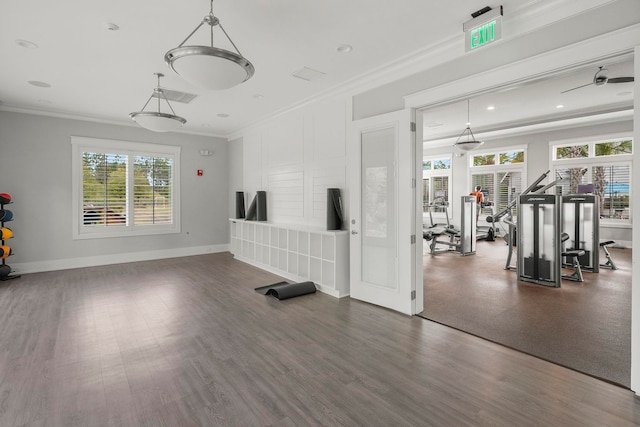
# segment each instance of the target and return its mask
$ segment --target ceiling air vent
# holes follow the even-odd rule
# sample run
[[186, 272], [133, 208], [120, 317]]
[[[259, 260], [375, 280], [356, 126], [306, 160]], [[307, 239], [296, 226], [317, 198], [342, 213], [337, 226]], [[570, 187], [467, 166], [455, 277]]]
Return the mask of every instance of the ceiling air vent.
[[[181, 103], [188, 104], [196, 98], [198, 97], [198, 95], [187, 93], [172, 90], [168, 89], [162, 88], [162, 90], [166, 98], [171, 102], [177, 102]], [[152, 96], [158, 98], [157, 93], [154, 92]]]
[[312, 81], [321, 78], [327, 74], [320, 71], [312, 69], [307, 67], [303, 67], [303, 68], [293, 73], [292, 76], [298, 78], [308, 81]]

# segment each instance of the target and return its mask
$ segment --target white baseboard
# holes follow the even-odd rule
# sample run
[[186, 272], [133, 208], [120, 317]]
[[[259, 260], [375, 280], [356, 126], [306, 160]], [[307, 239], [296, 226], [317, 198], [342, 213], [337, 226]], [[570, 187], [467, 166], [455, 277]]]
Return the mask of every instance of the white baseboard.
[[198, 255], [213, 253], [224, 252], [229, 250], [229, 244], [224, 244], [220, 245], [212, 245], [193, 247], [167, 249], [151, 251], [124, 253], [117, 254], [63, 259], [38, 261], [12, 264], [12, 269], [15, 273], [22, 274], [80, 268], [143, 261]]
[[[620, 240], [614, 239], [615, 243], [611, 245], [611, 247], [618, 248], [632, 249], [632, 241], [626, 240]], [[603, 240], [601, 239], [600, 239], [601, 241]]]

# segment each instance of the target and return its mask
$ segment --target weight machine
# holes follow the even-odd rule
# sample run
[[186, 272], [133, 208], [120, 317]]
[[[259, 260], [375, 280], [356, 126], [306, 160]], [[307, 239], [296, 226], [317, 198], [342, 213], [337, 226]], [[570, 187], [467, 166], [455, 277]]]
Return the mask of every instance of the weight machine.
[[[599, 204], [596, 195], [579, 194], [577, 195], [568, 195], [562, 197], [562, 230], [571, 236], [568, 241], [572, 242], [566, 250], [569, 251], [576, 250], [585, 252], [571, 263], [573, 266], [577, 262], [580, 267], [585, 270], [595, 272], [599, 272], [599, 251], [600, 247], [599, 242]], [[565, 265], [570, 264], [566, 260]]]
[[[423, 237], [430, 242], [430, 254], [436, 254], [446, 252], [456, 252], [463, 256], [472, 255], [476, 253], [476, 226], [475, 222], [476, 214], [476, 201], [474, 196], [462, 196], [461, 205], [461, 225], [459, 230], [449, 226], [440, 230], [429, 229], [423, 230]], [[439, 240], [438, 238], [444, 235], [448, 236], [448, 240]], [[445, 246], [439, 248], [438, 245]]]
[[560, 287], [561, 277], [561, 246], [559, 229], [560, 223], [560, 197], [556, 195], [538, 194], [524, 194], [519, 197], [518, 222], [518, 249], [517, 268], [518, 280], [531, 282], [552, 287]]

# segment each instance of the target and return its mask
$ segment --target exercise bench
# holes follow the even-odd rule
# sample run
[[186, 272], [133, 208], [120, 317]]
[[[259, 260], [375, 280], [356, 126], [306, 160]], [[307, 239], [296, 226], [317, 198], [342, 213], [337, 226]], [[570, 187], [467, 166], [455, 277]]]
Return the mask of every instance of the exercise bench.
[[[562, 274], [562, 278], [575, 281], [583, 282], [584, 280], [582, 273], [579, 257], [584, 256], [586, 253], [584, 249], [570, 249], [566, 250], [563, 250], [561, 254], [564, 257], [571, 260], [571, 264], [574, 269], [573, 274]], [[562, 233], [561, 238], [562, 242], [569, 240], [569, 235], [566, 233]]]
[[600, 264], [600, 267], [605, 268], [609, 268], [613, 270], [617, 270], [618, 268], [612, 258], [611, 255], [608, 250], [607, 247], [608, 246], [615, 243], [615, 241], [607, 241], [599, 243], [599, 245], [603, 250], [608, 261], [604, 264]]

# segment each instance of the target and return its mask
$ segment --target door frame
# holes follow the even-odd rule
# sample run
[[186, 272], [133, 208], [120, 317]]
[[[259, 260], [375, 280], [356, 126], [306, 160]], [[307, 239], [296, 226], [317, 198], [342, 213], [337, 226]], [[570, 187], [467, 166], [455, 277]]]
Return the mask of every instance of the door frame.
[[[510, 85], [520, 84], [543, 77], [552, 76], [583, 65], [602, 62], [625, 53], [634, 52], [634, 139], [640, 142], [640, 23], [623, 30], [610, 33], [538, 55], [488, 71], [475, 74], [431, 88], [405, 96], [404, 108], [412, 108], [423, 111], [436, 106], [465, 99]], [[631, 390], [638, 394], [640, 389], [640, 249], [636, 248], [632, 256], [632, 305], [631, 328]], [[640, 243], [640, 227], [633, 227], [632, 242]], [[640, 152], [633, 157], [633, 167], [640, 169]], [[640, 197], [634, 198], [633, 206], [634, 212], [640, 212]]]
[[[417, 227], [417, 213], [420, 206], [417, 202], [419, 194], [415, 178], [417, 158], [416, 153], [418, 145], [416, 141], [416, 109], [405, 109], [351, 122], [349, 142], [351, 163], [354, 168], [350, 176], [351, 203], [349, 227], [350, 233], [350, 269], [351, 295], [354, 299], [358, 299], [411, 315], [419, 313], [423, 307], [422, 267], [422, 234], [414, 236], [411, 244], [411, 234]], [[400, 297], [393, 300], [387, 298], [397, 292], [386, 290], [365, 285], [360, 279], [361, 241], [362, 224], [360, 223], [362, 208], [360, 199], [361, 183], [361, 135], [365, 132], [392, 126], [396, 128], [395, 145], [396, 158], [394, 183], [397, 195], [395, 208], [397, 216], [396, 224], [397, 270], [396, 275]], [[408, 199], [415, 208], [407, 212], [402, 205]], [[401, 165], [410, 162], [409, 170], [401, 169]], [[420, 215], [420, 228], [423, 221]], [[423, 133], [419, 132], [420, 140]], [[407, 125], [406, 129], [399, 128]]]

